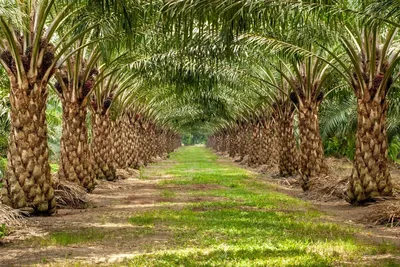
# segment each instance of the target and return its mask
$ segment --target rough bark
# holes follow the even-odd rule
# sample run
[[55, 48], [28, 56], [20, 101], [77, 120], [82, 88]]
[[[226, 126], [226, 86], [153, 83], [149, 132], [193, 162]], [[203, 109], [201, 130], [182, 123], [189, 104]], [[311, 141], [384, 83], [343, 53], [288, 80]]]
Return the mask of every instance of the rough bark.
[[231, 132], [230, 135], [230, 147], [229, 156], [233, 158], [237, 155], [238, 151], [239, 141], [238, 130], [236, 126]]
[[275, 124], [273, 120], [269, 120], [264, 122], [262, 128], [261, 127], [261, 132], [260, 139], [261, 137], [260, 159], [260, 164], [265, 165], [269, 168], [271, 168], [277, 165], [278, 161], [279, 154], [278, 152], [277, 141], [279, 141], [275, 139]]
[[260, 161], [260, 154], [261, 144], [260, 133], [260, 129], [259, 125], [252, 125], [250, 128], [251, 135], [249, 141], [249, 157], [248, 164], [249, 166], [258, 165]]
[[95, 174], [97, 179], [105, 179], [111, 181], [116, 179], [115, 170], [113, 163], [111, 150], [112, 138], [111, 134], [112, 132], [112, 122], [110, 119], [108, 114], [100, 114], [96, 113], [92, 115], [92, 135], [91, 150], [93, 158], [93, 166]]
[[127, 153], [127, 166], [131, 168], [135, 168], [137, 165], [137, 148], [138, 150], [137, 141], [137, 134], [138, 130], [137, 125], [134, 120], [133, 121], [131, 117], [130, 121], [129, 130], [128, 134], [129, 142]]
[[240, 157], [240, 160], [244, 160], [242, 159], [247, 155], [248, 151], [248, 146], [247, 148], [249, 136], [248, 129], [248, 125], [245, 124], [240, 126], [239, 135], [239, 144], [238, 153]]
[[298, 160], [298, 150], [296, 144], [294, 133], [293, 121], [294, 113], [292, 109], [288, 108], [287, 110], [283, 109], [277, 117], [278, 135], [278, 142], [279, 146], [278, 151], [278, 166], [280, 175], [285, 177], [287, 176], [291, 176], [297, 173], [299, 167]]
[[300, 172], [302, 179], [302, 187], [304, 191], [309, 190], [310, 186], [310, 179], [327, 174], [327, 166], [324, 159], [324, 154], [322, 140], [320, 133], [318, 117], [318, 108], [319, 102], [304, 100], [302, 104], [299, 107], [299, 119], [300, 141], [300, 153], [301, 157], [300, 162]]
[[58, 174], [60, 179], [65, 179], [80, 185], [90, 192], [95, 188], [95, 176], [93, 171], [91, 154], [90, 152], [88, 140], [88, 133], [86, 123], [87, 107], [79, 104], [79, 103], [62, 100], [63, 112], [62, 132], [60, 150], [60, 165]]
[[12, 78], [12, 86], [10, 96], [11, 110], [10, 108], [11, 125], [7, 158], [7, 169], [2, 190], [2, 202], [14, 208], [23, 208], [27, 207], [32, 208], [34, 213], [47, 214], [52, 214], [56, 208], [56, 204], [54, 196], [53, 184], [48, 161], [49, 153], [47, 141], [47, 130], [45, 109], [48, 92], [45, 83], [43, 89], [39, 83], [34, 89], [19, 87]]
[[356, 149], [352, 173], [350, 177], [347, 193], [347, 199], [350, 203], [358, 205], [368, 201], [377, 196], [387, 196], [392, 194], [392, 187], [391, 178], [387, 163], [388, 159], [388, 144], [385, 124], [387, 112], [387, 102], [378, 98], [367, 102], [363, 99], [359, 99], [357, 108], [358, 122], [356, 137]]
[[125, 148], [124, 148], [126, 144], [126, 131], [124, 119], [121, 117], [117, 119], [112, 130], [113, 147], [112, 150], [113, 159], [115, 168], [119, 169], [124, 168], [125, 168]]

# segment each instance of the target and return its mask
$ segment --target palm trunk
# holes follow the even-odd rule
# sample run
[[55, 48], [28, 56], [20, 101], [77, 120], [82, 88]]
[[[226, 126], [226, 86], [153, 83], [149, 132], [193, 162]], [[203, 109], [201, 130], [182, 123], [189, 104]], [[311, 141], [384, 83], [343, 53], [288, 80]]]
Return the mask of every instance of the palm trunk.
[[86, 106], [83, 106], [77, 103], [62, 100], [63, 112], [62, 134], [61, 138], [60, 155], [60, 164], [59, 175], [60, 179], [65, 179], [80, 185], [90, 192], [95, 188], [95, 178], [92, 165], [92, 160], [88, 140], [88, 133], [86, 123], [86, 119], [87, 111]]
[[387, 112], [387, 103], [383, 95], [383, 98], [367, 101], [359, 98], [357, 111], [358, 119], [358, 124], [356, 136], [356, 151], [353, 166], [353, 170], [349, 182], [347, 193], [347, 200], [353, 204], [361, 204], [368, 201], [377, 196], [387, 196], [392, 194], [392, 186], [390, 173], [387, 166], [388, 156], [388, 144], [385, 124]]
[[265, 165], [269, 168], [271, 168], [277, 165], [277, 160], [279, 156], [276, 145], [278, 140], [275, 140], [275, 131], [274, 129], [275, 127], [273, 119], [268, 121], [264, 122], [262, 127], [261, 130], [261, 137], [260, 135], [261, 141], [260, 160], [260, 164]]
[[131, 118], [130, 119], [129, 129], [128, 136], [129, 140], [129, 144], [127, 152], [127, 166], [131, 168], [132, 166], [132, 168], [136, 167], [137, 163], [137, 133], [137, 129], [135, 121]]
[[48, 92], [46, 88], [48, 84], [37, 83], [34, 89], [19, 87], [14, 79], [11, 79], [12, 89], [11, 87], [10, 97], [11, 111], [10, 109], [11, 125], [9, 143], [7, 158], [7, 169], [2, 190], [2, 202], [14, 208], [23, 208], [28, 207], [32, 208], [34, 213], [47, 214], [52, 214], [56, 208], [56, 204], [54, 196], [53, 184], [48, 160], [49, 154], [47, 139], [47, 133], [46, 116], [45, 111]]
[[142, 121], [138, 122], [139, 125], [138, 130], [138, 159], [139, 165], [140, 165], [144, 164], [145, 158], [145, 147], [146, 139], [144, 127]]
[[257, 124], [253, 124], [250, 128], [251, 134], [251, 136], [249, 140], [249, 156], [248, 165], [250, 166], [254, 165], [254, 166], [259, 164], [259, 157], [261, 144], [259, 136], [259, 127]]
[[124, 160], [124, 154], [125, 137], [126, 133], [124, 132], [125, 130], [123, 119], [120, 117], [115, 121], [114, 126], [112, 130], [113, 145], [112, 152], [114, 164], [115, 168], [123, 168], [125, 167]]
[[278, 139], [279, 147], [278, 151], [279, 155], [278, 162], [278, 166], [280, 175], [285, 177], [294, 175], [298, 170], [298, 152], [295, 139], [294, 132], [293, 121], [294, 113], [292, 108], [283, 108], [282, 112], [277, 116], [278, 131]]
[[233, 158], [235, 157], [238, 152], [239, 139], [238, 136], [238, 129], [236, 128], [234, 129], [232, 129], [230, 135], [230, 145], [229, 156]]
[[310, 186], [310, 179], [327, 173], [327, 166], [324, 159], [324, 154], [322, 140], [319, 129], [318, 112], [318, 103], [315, 103], [305, 100], [299, 106], [299, 119], [300, 141], [300, 150], [301, 154], [300, 167], [300, 171], [302, 179], [302, 187], [304, 191], [309, 190]]
[[97, 179], [105, 179], [111, 181], [116, 179], [115, 170], [113, 165], [111, 149], [112, 139], [111, 133], [112, 129], [112, 122], [110, 119], [108, 114], [101, 114], [95, 113], [92, 117], [92, 137], [91, 150], [93, 158], [94, 168], [95, 174]]
[[248, 130], [248, 126], [246, 125], [242, 125], [240, 128], [240, 135], [239, 140], [240, 144], [239, 151], [240, 160], [244, 160], [243, 159], [247, 153], [247, 148]]

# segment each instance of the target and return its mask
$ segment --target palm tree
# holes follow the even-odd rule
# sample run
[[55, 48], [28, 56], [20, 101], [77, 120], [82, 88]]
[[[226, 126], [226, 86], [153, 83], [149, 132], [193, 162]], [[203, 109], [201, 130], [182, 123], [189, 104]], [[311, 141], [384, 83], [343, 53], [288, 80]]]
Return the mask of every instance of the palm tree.
[[[398, 31], [395, 27], [386, 29], [382, 26], [375, 25], [371, 26], [366, 25], [353, 28], [347, 25], [347, 34], [341, 38], [341, 44], [351, 64], [349, 68], [338, 56], [336, 59], [344, 70], [344, 75], [351, 86], [357, 99], [357, 116], [356, 149], [352, 172], [347, 193], [347, 200], [353, 204], [361, 204], [377, 196], [386, 196], [392, 194], [392, 188], [391, 179], [387, 164], [388, 160], [388, 143], [386, 125], [385, 127], [388, 108], [387, 96], [393, 82], [393, 72], [400, 60], [399, 51], [393, 44]], [[349, 41], [348, 37], [353, 38]]]
[[[302, 186], [303, 190], [308, 190], [310, 186], [310, 179], [322, 175], [327, 174], [327, 166], [324, 159], [322, 140], [320, 133], [318, 115], [319, 107], [324, 97], [324, 91], [325, 81], [329, 78], [330, 72], [330, 65], [318, 57], [314, 57], [305, 59], [301, 62], [293, 64], [294, 74], [295, 79], [291, 81], [294, 94], [291, 95], [292, 99], [297, 107], [299, 116], [300, 144], [300, 153], [301, 157], [299, 170], [302, 177]], [[316, 55], [320, 55], [320, 52], [315, 52]]]
[[[11, 108], [10, 112], [11, 124], [7, 162], [7, 171], [2, 192], [2, 202], [15, 208], [29, 207], [32, 212], [50, 214], [55, 211], [55, 203], [53, 187], [48, 160], [49, 153], [47, 141], [47, 131], [45, 111], [48, 92], [47, 85], [49, 80], [53, 74], [55, 65], [63, 51], [57, 51], [57, 46], [51, 43], [54, 34], [59, 26], [73, 14], [70, 9], [71, 5], [53, 11], [55, 1], [49, 0], [33, 1], [27, 3], [6, 1], [1, 4], [12, 6], [17, 13], [21, 25], [16, 24], [5, 16], [1, 16], [0, 20], [1, 42], [1, 52], [0, 59], [1, 63], [6, 70], [10, 80], [10, 100]], [[54, 22], [45, 27], [45, 26], [50, 16]]]
[[299, 154], [294, 134], [294, 124], [295, 106], [290, 98], [292, 94], [294, 86], [290, 86], [292, 85], [293, 76], [285, 75], [285, 65], [278, 61], [275, 65], [270, 65], [266, 67], [259, 65], [253, 68], [253, 76], [260, 85], [261, 88], [266, 87], [265, 93], [270, 104], [269, 105], [272, 109], [272, 118], [271, 123], [273, 123], [277, 129], [276, 133], [278, 146], [278, 162], [279, 174], [282, 176], [291, 176], [297, 173], [299, 169]]
[[93, 166], [95, 173], [97, 179], [104, 179], [112, 181], [116, 179], [114, 162], [112, 158], [112, 146], [113, 142], [112, 131], [114, 124], [111, 118], [111, 108], [114, 101], [118, 96], [121, 88], [119, 85], [120, 79], [122, 73], [118, 72], [112, 72], [108, 76], [105, 70], [100, 69], [99, 79], [95, 86], [90, 107], [91, 109], [92, 135], [91, 150], [93, 158]]
[[[86, 125], [87, 112], [87, 108], [89, 101], [89, 95], [93, 89], [98, 72], [95, 66], [100, 55], [96, 46], [90, 52], [85, 49], [76, 53], [76, 55], [67, 58], [65, 64], [61, 68], [57, 70], [55, 76], [57, 80], [55, 88], [61, 100], [63, 111], [63, 122], [60, 155], [60, 166], [58, 174], [60, 179], [64, 179], [79, 184], [90, 192], [94, 189], [95, 186], [91, 155], [88, 140], [88, 133]], [[83, 45], [83, 40], [79, 40], [76, 45], [79, 47]]]

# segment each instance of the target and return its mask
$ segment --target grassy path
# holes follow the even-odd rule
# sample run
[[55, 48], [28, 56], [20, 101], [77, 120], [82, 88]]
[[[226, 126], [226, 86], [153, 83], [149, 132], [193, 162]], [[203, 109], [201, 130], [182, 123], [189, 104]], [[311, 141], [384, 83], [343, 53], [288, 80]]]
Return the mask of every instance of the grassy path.
[[[53, 226], [44, 237], [30, 239], [8, 249], [14, 252], [40, 246], [41, 254], [30, 262], [44, 264], [51, 266], [91, 266], [96, 263], [112, 266], [345, 266], [400, 266], [398, 247], [389, 244], [377, 245], [363, 243], [355, 238], [357, 229], [326, 222], [321, 218], [322, 214], [313, 208], [310, 204], [275, 191], [274, 186], [257, 180], [251, 173], [234, 165], [227, 159], [219, 158], [203, 147], [185, 147], [172, 154], [169, 160], [157, 163], [144, 170], [138, 179], [130, 179], [117, 182], [115, 186], [107, 190], [101, 185], [93, 202], [103, 204], [96, 208], [90, 208], [80, 216], [67, 214], [40, 219], [42, 224], [56, 225], [62, 221], [68, 222], [68, 227]], [[52, 253], [59, 255], [69, 252], [69, 256], [51, 257]], [[111, 263], [113, 258], [118, 258], [117, 262]]]

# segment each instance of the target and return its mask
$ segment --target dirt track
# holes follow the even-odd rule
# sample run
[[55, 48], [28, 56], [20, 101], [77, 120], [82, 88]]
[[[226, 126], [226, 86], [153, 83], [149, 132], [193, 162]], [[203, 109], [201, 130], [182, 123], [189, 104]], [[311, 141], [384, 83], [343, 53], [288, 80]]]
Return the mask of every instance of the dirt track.
[[[166, 246], [169, 238], [168, 233], [158, 228], [157, 232], [146, 236], [145, 229], [128, 223], [128, 218], [139, 211], [150, 210], [161, 206], [176, 209], [182, 208], [186, 203], [204, 200], [184, 193], [189, 187], [179, 187], [172, 185], [174, 191], [180, 190], [179, 197], [167, 198], [163, 197], [163, 191], [166, 187], [160, 187], [157, 183], [172, 177], [160, 176], [160, 168], [167, 168], [175, 163], [169, 159], [145, 170], [145, 179], [139, 179], [134, 177], [114, 182], [101, 182], [90, 197], [91, 204], [89, 208], [84, 210], [74, 210], [66, 209], [60, 210], [52, 217], [35, 217], [27, 219], [27, 226], [14, 232], [6, 239], [6, 243], [0, 246], [0, 266], [15, 266], [36, 264], [42, 266], [48, 264], [60, 264], [72, 261], [83, 260], [89, 263], [112, 263], [146, 252], [146, 248], [156, 244], [160, 246]], [[356, 224], [357, 218], [361, 218], [366, 212], [361, 208], [354, 208], [342, 201], [332, 202], [322, 202], [314, 201], [315, 206], [327, 214], [325, 218], [332, 221], [360, 226], [364, 229], [360, 235], [364, 238], [373, 240], [377, 242], [392, 242], [400, 247], [400, 232], [398, 228], [390, 229], [380, 226]], [[85, 233], [92, 231], [101, 238], [88, 243], [65, 246], [42, 246], [40, 237], [56, 232]], [[276, 190], [301, 198], [305, 198], [301, 190], [280, 187]], [[204, 190], [213, 189], [212, 185], [196, 185], [191, 190]], [[229, 158], [220, 158], [218, 161], [229, 164], [233, 164]]]

